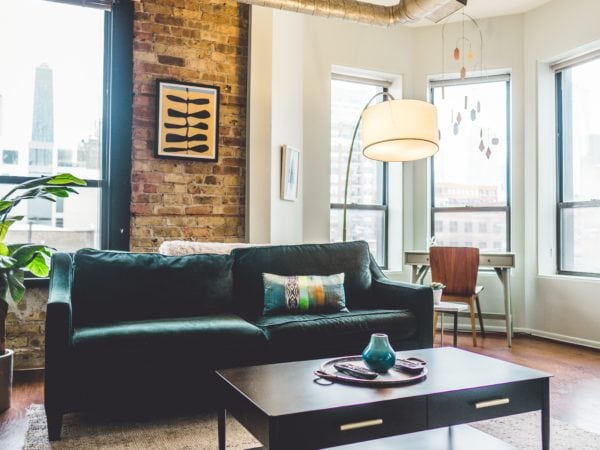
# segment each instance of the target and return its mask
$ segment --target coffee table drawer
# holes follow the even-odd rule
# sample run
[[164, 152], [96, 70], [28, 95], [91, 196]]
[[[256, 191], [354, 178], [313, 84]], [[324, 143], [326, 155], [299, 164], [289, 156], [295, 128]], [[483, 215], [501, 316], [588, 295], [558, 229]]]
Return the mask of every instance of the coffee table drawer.
[[401, 402], [386, 402], [358, 405], [325, 411], [313, 412], [279, 418], [271, 429], [271, 437], [275, 439], [275, 444], [285, 442], [285, 448], [320, 448], [329, 446], [345, 444], [422, 430], [426, 429], [426, 397], [421, 397], [405, 399]]
[[542, 409], [542, 383], [538, 380], [532, 380], [515, 383], [510, 383], [430, 395], [428, 402], [428, 428], [442, 427], [537, 410]]

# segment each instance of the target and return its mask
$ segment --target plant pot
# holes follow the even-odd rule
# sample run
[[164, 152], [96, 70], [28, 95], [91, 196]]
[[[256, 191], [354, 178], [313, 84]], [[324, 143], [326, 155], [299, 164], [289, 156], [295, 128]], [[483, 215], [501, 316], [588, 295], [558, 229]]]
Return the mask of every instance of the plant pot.
[[7, 349], [5, 354], [0, 356], [0, 412], [1, 412], [9, 408], [11, 404], [12, 381], [13, 375], [13, 368], [14, 350]]
[[441, 301], [443, 290], [441, 289], [434, 289], [433, 292], [433, 300], [434, 304], [439, 304]]

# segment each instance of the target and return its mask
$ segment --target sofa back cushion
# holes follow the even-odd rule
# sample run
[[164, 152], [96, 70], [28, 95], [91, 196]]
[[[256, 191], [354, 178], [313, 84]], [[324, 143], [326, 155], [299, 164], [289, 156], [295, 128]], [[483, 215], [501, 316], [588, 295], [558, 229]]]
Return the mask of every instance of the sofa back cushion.
[[228, 255], [203, 254], [174, 257], [151, 253], [136, 253], [83, 249], [74, 254], [72, 298], [74, 326], [115, 322], [195, 316], [230, 310], [232, 302], [232, 257]]
[[343, 243], [291, 245], [246, 248], [233, 250], [234, 304], [237, 312], [248, 318], [258, 317], [263, 311], [264, 298], [263, 273], [269, 273], [288, 276], [309, 275], [328, 275], [344, 273], [344, 287], [346, 299], [346, 306], [350, 310], [369, 304], [370, 289], [371, 285], [370, 256], [368, 244], [362, 240]]

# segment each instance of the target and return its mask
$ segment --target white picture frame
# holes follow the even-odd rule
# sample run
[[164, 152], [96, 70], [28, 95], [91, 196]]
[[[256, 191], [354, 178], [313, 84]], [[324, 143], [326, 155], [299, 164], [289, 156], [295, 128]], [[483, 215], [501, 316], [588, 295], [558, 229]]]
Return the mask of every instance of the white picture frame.
[[298, 197], [300, 162], [300, 150], [286, 145], [282, 145], [281, 150], [281, 199], [288, 201], [296, 201]]

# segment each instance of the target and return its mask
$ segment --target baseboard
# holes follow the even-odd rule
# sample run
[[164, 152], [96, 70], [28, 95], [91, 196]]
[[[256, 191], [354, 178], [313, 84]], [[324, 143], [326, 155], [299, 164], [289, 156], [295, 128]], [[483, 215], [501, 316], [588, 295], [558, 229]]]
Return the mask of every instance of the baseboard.
[[[518, 327], [514, 327], [514, 333], [522, 333], [555, 341], [567, 343], [591, 348], [600, 349], [600, 342], [596, 341], [549, 332], [527, 328]], [[506, 333], [506, 329], [505, 326], [493, 325], [486, 325], [484, 330], [492, 332]], [[459, 324], [458, 329], [459, 332], [471, 333], [471, 329], [470, 325], [463, 325]], [[452, 333], [453, 328], [452, 324], [444, 323], [444, 333]]]
[[563, 335], [544, 331], [536, 330], [530, 330], [531, 335], [562, 342], [588, 347], [596, 349], [600, 349], [600, 342], [586, 339]]

